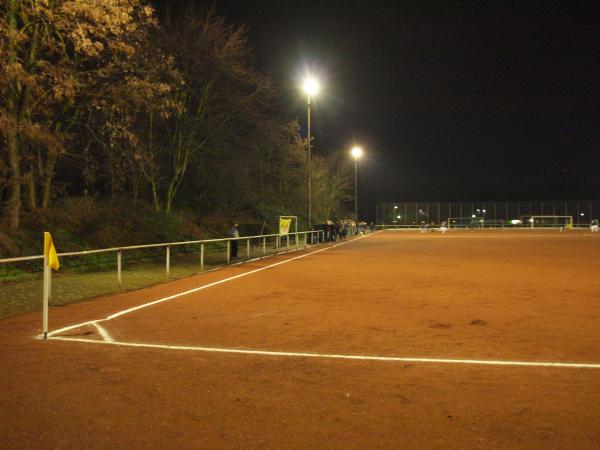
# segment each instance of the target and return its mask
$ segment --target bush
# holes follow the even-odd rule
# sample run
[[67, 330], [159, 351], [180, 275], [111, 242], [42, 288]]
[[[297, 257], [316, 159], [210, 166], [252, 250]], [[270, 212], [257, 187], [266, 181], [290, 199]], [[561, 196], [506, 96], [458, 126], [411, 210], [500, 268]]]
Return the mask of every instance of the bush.
[[24, 255], [36, 255], [42, 253], [42, 236], [44, 231], [51, 232], [58, 251], [62, 252], [122, 246], [198, 239], [197, 233], [199, 229], [186, 221], [185, 217], [174, 214], [158, 213], [145, 203], [133, 201], [128, 199], [111, 201], [87, 197], [67, 198], [52, 209], [28, 213], [23, 217], [22, 228], [16, 233], [0, 229], [0, 257], [12, 257]]

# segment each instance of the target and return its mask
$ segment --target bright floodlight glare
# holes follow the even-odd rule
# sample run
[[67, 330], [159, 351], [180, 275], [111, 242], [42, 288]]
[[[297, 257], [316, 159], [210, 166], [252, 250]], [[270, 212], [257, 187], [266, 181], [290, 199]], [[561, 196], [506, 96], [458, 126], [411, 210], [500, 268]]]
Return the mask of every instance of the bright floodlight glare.
[[362, 154], [363, 152], [361, 148], [359, 147], [354, 147], [353, 149], [352, 147], [351, 153], [354, 158], [354, 159], [358, 159]]
[[315, 95], [319, 92], [320, 88], [320, 84], [319, 84], [318, 80], [313, 77], [309, 77], [304, 80], [303, 88], [306, 94], [311, 97]]

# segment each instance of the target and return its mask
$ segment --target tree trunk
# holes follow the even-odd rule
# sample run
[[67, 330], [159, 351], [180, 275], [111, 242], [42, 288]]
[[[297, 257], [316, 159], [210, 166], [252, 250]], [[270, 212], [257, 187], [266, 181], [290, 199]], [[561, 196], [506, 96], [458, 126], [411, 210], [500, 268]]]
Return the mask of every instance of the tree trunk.
[[35, 211], [37, 208], [37, 203], [35, 183], [35, 179], [34, 168], [33, 164], [30, 165], [30, 169], [24, 178], [25, 178], [26, 186], [27, 190], [28, 206], [30, 211]]
[[154, 206], [156, 212], [160, 212], [160, 205], [158, 197], [157, 188], [155, 183], [152, 183], [153, 202]]
[[20, 217], [22, 204], [21, 201], [21, 182], [20, 163], [19, 140], [16, 130], [10, 130], [7, 140], [7, 145], [9, 161], [9, 170], [10, 176], [9, 181], [10, 191], [8, 203], [8, 213], [9, 225], [12, 230], [17, 230], [20, 225]]
[[43, 184], [43, 189], [42, 206], [45, 210], [50, 207], [51, 197], [51, 190], [54, 171], [55, 166], [58, 155], [56, 152], [52, 151], [48, 153], [44, 175]]
[[[18, 129], [15, 125], [11, 125], [11, 129], [7, 132], [8, 167], [9, 181], [9, 196], [7, 208], [7, 214], [9, 221], [9, 225], [12, 230], [17, 230], [20, 225], [21, 201], [21, 191], [20, 156]], [[17, 61], [17, 43], [15, 38], [17, 29], [17, 14], [19, 6], [18, 0], [11, 0], [8, 5], [6, 17], [10, 27], [11, 32], [10, 51], [8, 57], [8, 62], [13, 63]], [[7, 102], [8, 110], [12, 113], [18, 124], [19, 114], [19, 91], [18, 86], [13, 86], [8, 95]]]

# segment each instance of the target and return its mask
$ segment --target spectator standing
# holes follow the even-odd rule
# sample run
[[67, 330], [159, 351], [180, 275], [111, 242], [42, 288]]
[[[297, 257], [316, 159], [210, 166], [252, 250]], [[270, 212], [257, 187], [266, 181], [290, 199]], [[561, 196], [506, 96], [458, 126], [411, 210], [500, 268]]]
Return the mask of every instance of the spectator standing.
[[230, 241], [230, 254], [231, 258], [237, 258], [238, 252], [238, 243], [237, 239], [239, 236], [238, 225], [237, 223], [233, 223], [228, 233], [230, 238], [236, 238], [236, 239]]

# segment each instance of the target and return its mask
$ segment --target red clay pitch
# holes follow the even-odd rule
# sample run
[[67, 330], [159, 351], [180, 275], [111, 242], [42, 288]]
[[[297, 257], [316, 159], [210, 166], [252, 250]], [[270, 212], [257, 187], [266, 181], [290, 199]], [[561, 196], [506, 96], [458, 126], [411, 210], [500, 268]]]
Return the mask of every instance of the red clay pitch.
[[[272, 267], [264, 268], [313, 251], [293, 252], [141, 290], [50, 310], [51, 330], [106, 317], [117, 312], [255, 270], [250, 274], [107, 320], [70, 329], [54, 336], [90, 340], [85, 342], [32, 339], [40, 332], [41, 313], [0, 321], [1, 356], [0, 438], [6, 448], [158, 447], [173, 448], [312, 448], [316, 447], [355, 448], [596, 448], [600, 440], [600, 368], [501, 366], [503, 362], [538, 362], [600, 364], [600, 279], [596, 264], [600, 255], [600, 237], [583, 232], [533, 231], [452, 232], [447, 233], [383, 232]], [[329, 359], [329, 355], [485, 360], [490, 366], [452, 363]], [[178, 350], [164, 346], [178, 346], [320, 354], [320, 358]], [[97, 344], [102, 340], [156, 346], [147, 348]]]

